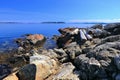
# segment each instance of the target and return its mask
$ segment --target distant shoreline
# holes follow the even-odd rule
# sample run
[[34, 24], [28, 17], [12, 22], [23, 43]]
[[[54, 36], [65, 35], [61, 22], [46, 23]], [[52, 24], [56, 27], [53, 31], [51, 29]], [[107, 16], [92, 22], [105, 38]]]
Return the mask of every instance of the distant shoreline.
[[9, 22], [5, 21], [7, 22], [0, 22], [0, 24], [101, 24], [114, 23], [119, 23], [117, 22], [14, 22], [10, 21], [12, 22], [8, 21]]

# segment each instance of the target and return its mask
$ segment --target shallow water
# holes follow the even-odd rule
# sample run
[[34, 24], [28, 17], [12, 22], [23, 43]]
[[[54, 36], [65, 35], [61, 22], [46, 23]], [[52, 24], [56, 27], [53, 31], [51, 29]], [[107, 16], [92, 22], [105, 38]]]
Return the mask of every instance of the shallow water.
[[[47, 37], [52, 37], [54, 35], [59, 35], [58, 29], [60, 28], [71, 27], [89, 27], [94, 24], [0, 24], [0, 51], [5, 49], [8, 49], [10, 46], [10, 48], [15, 46], [17, 45], [13, 42], [15, 38], [21, 37], [22, 35], [27, 34], [34, 34], [39, 33], [37, 34], [42, 34]], [[56, 43], [50, 40], [52, 39], [49, 39], [45, 45], [46, 45], [46, 48], [48, 43], [51, 48], [53, 46], [50, 46], [55, 44]]]

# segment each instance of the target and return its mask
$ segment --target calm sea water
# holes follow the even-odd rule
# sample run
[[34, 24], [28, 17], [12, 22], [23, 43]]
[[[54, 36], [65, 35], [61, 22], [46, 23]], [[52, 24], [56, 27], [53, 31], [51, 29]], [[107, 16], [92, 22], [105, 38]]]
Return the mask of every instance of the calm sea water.
[[0, 24], [0, 39], [3, 38], [18, 37], [24, 34], [31, 33], [36, 34], [34, 33], [39, 33], [44, 35], [47, 36], [51, 36], [55, 34], [58, 34], [58, 31], [56, 31], [60, 28], [71, 27], [87, 27], [93, 24]]
[[13, 41], [14, 39], [19, 37], [25, 34], [30, 34], [28, 33], [33, 34], [39, 33], [37, 34], [42, 34], [47, 37], [52, 37], [53, 35], [57, 35], [59, 34], [58, 30], [59, 28], [72, 27], [89, 27], [94, 24], [0, 24], [0, 50], [1, 48], [3, 49], [9, 46], [10, 46], [14, 45]]

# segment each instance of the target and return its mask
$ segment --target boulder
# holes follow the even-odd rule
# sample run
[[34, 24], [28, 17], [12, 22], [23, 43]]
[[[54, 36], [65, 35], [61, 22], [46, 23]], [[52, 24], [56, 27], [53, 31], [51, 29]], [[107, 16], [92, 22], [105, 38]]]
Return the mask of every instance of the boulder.
[[17, 68], [17, 69], [29, 63], [29, 56], [27, 55], [15, 55], [17, 56], [13, 56], [7, 59], [7, 61], [13, 68]]
[[72, 35], [67, 34], [66, 35], [62, 35], [57, 39], [56, 43], [58, 47], [58, 48], [62, 48], [67, 45], [71, 43], [73, 41], [73, 37], [70, 36]]
[[79, 29], [77, 28], [66, 28], [62, 29], [59, 29], [60, 34], [61, 32], [61, 37], [60, 35], [56, 42], [58, 47], [61, 48], [62, 48], [68, 45], [73, 42], [75, 42], [79, 43], [80, 41], [80, 36]]
[[111, 42], [120, 41], [120, 35], [113, 35], [115, 36], [110, 36], [105, 38], [101, 40], [101, 44], [103, 44], [107, 42]]
[[43, 35], [39, 34], [32, 34], [34, 35], [30, 35], [25, 38], [31, 42], [29, 43], [35, 44], [33, 45], [38, 44], [45, 40], [45, 37]]
[[18, 52], [24, 53], [28, 53], [31, 49], [35, 47], [35, 48], [38, 47], [43, 47], [44, 44], [46, 39], [42, 34], [31, 34], [27, 35], [25, 37], [19, 38], [15, 40], [19, 47], [18, 50]]
[[37, 55], [30, 57], [30, 62], [31, 64], [26, 65], [19, 70], [16, 75], [18, 76], [19, 80], [43, 80], [49, 76], [50, 75], [54, 73], [56, 68], [57, 68], [57, 63], [54, 59], [50, 59], [49, 57], [42, 55]]
[[102, 68], [100, 63], [99, 62], [99, 61], [92, 57], [90, 58], [86, 57], [86, 55], [84, 54], [79, 55], [81, 56], [76, 57], [75, 61], [74, 59], [74, 64], [76, 67], [77, 68], [78, 68], [80, 72], [79, 71], [80, 77], [80, 79], [86, 80], [85, 79], [89, 80], [98, 79], [96, 80], [101, 79], [99, 80], [106, 78], [107, 78], [107, 74], [103, 68]]
[[113, 35], [115, 35], [120, 34], [120, 23], [111, 23], [106, 25], [105, 24], [104, 29], [109, 32]]
[[79, 55], [79, 56], [75, 58], [74, 63], [75, 66], [79, 69], [86, 70], [87, 62], [88, 64], [89, 59], [90, 58], [86, 57], [86, 54], [83, 54]]
[[99, 28], [95, 29], [90, 29], [92, 28], [88, 29], [88, 34], [90, 34], [94, 37], [92, 38], [103, 38], [110, 35], [110, 32], [105, 31], [107, 30], [97, 29]]
[[64, 29], [60, 28], [58, 31], [62, 34], [65, 35], [66, 34], [70, 34], [77, 33], [78, 29], [77, 31], [76, 28], [72, 28], [68, 27], [70, 28], [62, 28]]
[[101, 45], [97, 45], [94, 49], [94, 51], [98, 51], [97, 52], [101, 50], [107, 50], [108, 49], [109, 51], [109, 48], [113, 48], [119, 50], [120, 48], [120, 42], [106, 42], [106, 43]]

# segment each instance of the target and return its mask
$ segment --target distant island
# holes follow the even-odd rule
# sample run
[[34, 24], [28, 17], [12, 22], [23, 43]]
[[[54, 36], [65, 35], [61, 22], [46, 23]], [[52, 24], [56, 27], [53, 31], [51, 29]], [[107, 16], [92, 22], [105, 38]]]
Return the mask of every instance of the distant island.
[[0, 24], [65, 24], [65, 22], [20, 22], [8, 21], [3, 21], [5, 22], [0, 22]]
[[101, 24], [114, 23], [120, 23], [118, 22], [61, 22], [63, 21], [59, 22], [50, 21], [44, 22], [29, 22], [15, 21], [1, 21], [0, 24]]

